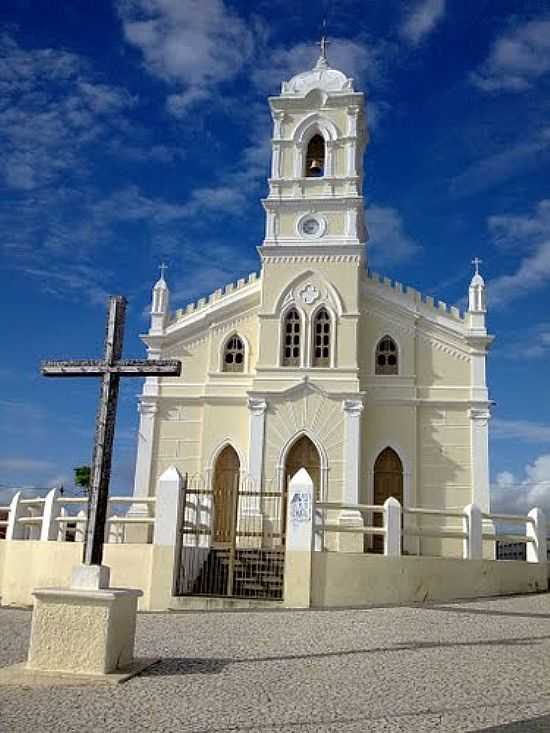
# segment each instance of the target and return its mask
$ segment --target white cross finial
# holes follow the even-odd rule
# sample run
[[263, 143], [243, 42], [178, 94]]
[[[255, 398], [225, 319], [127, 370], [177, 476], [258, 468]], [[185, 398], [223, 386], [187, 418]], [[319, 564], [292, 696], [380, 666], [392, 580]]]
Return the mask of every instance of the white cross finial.
[[167, 268], [168, 270], [168, 266], [163, 262], [162, 262], [159, 267], [160, 271], [161, 279], [164, 279], [164, 273]]
[[483, 261], [477, 257], [476, 257], [472, 260], [472, 264], [474, 264], [475, 268], [475, 274], [478, 275], [479, 275], [479, 265], [483, 263]]
[[326, 35], [322, 34], [321, 39], [317, 44], [320, 48], [321, 54], [321, 58], [325, 60], [326, 62], [326, 54], [327, 48], [330, 44], [330, 43], [327, 39]]

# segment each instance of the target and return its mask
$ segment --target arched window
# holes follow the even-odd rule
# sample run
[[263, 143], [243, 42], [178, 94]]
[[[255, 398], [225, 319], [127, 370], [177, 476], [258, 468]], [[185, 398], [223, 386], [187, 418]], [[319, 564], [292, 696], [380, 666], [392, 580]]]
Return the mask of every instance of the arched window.
[[237, 335], [232, 335], [226, 342], [224, 347], [222, 371], [227, 372], [244, 372], [244, 361], [245, 353], [243, 340]]
[[379, 342], [376, 349], [376, 353], [375, 374], [380, 375], [398, 375], [398, 353], [397, 346], [393, 339], [388, 336], [384, 336]]
[[325, 143], [324, 139], [320, 134], [316, 134], [310, 139], [307, 149], [305, 175], [307, 177], [320, 177], [324, 175], [325, 163]]
[[284, 319], [283, 325], [282, 344], [282, 362], [283, 366], [300, 366], [301, 348], [301, 323], [299, 313], [295, 308], [291, 308], [287, 313]]
[[312, 365], [315, 367], [330, 367], [331, 336], [331, 322], [329, 314], [324, 306], [315, 314], [313, 333], [313, 354]]

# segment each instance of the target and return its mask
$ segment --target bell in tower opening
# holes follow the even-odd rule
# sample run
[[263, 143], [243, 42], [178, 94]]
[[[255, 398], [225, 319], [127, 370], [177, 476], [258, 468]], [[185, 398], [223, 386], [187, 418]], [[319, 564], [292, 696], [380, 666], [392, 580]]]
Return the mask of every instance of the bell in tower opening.
[[320, 134], [316, 134], [311, 139], [308, 145], [306, 159], [306, 166], [305, 177], [320, 177], [324, 175], [325, 157], [325, 143], [324, 139]]

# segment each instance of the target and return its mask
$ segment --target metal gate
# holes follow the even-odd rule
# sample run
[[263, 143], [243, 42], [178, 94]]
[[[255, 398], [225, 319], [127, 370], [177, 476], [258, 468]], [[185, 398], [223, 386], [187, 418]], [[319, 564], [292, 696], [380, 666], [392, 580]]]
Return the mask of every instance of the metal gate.
[[259, 488], [235, 471], [217, 472], [210, 485], [198, 477], [189, 477], [185, 492], [185, 510], [179, 537], [174, 595], [200, 595], [279, 600], [283, 598], [285, 527], [285, 491], [270, 490], [264, 487]]

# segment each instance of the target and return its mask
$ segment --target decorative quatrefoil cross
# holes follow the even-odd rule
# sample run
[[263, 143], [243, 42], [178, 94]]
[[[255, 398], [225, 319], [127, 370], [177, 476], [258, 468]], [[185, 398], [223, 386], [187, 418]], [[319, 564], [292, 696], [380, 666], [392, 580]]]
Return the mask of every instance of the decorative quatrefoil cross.
[[311, 305], [318, 299], [319, 295], [319, 291], [316, 287], [309, 283], [300, 293], [301, 298], [307, 305]]

